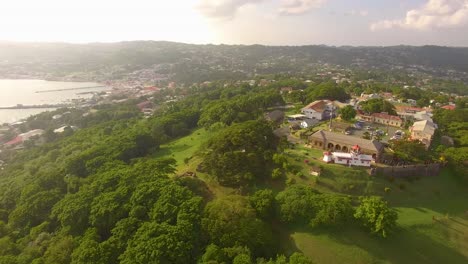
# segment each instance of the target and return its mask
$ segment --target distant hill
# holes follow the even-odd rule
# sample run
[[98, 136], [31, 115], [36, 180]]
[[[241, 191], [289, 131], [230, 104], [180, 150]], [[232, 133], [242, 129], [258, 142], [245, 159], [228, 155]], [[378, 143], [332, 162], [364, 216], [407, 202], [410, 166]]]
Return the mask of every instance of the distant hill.
[[460, 72], [466, 76], [468, 72], [468, 48], [429, 46], [354, 47], [306, 46], [273, 46], [251, 45], [197, 45], [169, 42], [143, 41], [134, 41], [130, 42], [78, 44], [52, 43], [16, 43], [6, 42], [0, 43], [0, 64], [5, 65], [28, 65], [28, 70], [43, 72], [52, 72], [59, 76], [75, 72], [101, 71], [106, 68], [113, 67], [124, 67], [123, 71], [143, 68], [152, 65], [167, 64], [179, 72], [187, 72], [191, 73], [193, 69], [198, 69], [196, 75], [202, 75], [207, 72], [218, 71], [228, 74], [235, 72], [245, 74], [254, 71], [258, 73], [277, 73], [297, 71], [308, 65], [318, 62], [360, 67], [375, 67], [383, 69], [416, 67], [423, 71], [436, 72]]

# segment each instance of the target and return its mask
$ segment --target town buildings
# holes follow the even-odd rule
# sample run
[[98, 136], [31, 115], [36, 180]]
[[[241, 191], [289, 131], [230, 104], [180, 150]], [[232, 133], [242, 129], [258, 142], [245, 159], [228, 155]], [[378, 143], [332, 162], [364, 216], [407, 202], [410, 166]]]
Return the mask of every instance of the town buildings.
[[11, 140], [5, 143], [4, 145], [8, 147], [11, 147], [22, 144], [24, 142], [29, 140], [34, 137], [42, 135], [45, 131], [41, 129], [36, 129], [18, 135], [18, 136]]

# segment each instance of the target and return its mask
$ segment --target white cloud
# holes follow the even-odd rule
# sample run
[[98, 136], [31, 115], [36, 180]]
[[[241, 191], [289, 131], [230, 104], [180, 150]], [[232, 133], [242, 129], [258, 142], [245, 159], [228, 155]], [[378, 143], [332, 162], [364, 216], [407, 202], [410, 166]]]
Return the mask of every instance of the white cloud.
[[406, 17], [402, 19], [392, 20], [382, 20], [371, 24], [370, 29], [373, 31], [397, 28], [420, 30], [427, 30], [439, 28], [454, 28], [463, 26], [468, 24], [468, 0], [429, 0], [426, 4], [420, 8], [411, 10], [406, 13]]
[[200, 0], [199, 4], [197, 5], [197, 9], [205, 16], [210, 18], [223, 19], [232, 19], [235, 15], [239, 9], [249, 4], [253, 4], [258, 3], [264, 0]]
[[313, 9], [316, 9], [321, 7], [329, 0], [282, 0], [281, 6], [279, 9], [280, 14], [287, 15], [298, 15], [303, 14]]

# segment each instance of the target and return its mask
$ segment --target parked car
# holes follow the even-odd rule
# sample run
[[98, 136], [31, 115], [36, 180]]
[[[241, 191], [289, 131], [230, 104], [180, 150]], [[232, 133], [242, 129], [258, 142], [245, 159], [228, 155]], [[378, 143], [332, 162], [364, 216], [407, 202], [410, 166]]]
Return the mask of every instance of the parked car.
[[373, 130], [373, 127], [369, 126], [367, 126], [366, 129], [369, 130]]
[[385, 132], [381, 130], [377, 130], [375, 131], [377, 135], [383, 136], [385, 133]]
[[343, 133], [345, 133], [345, 135], [351, 135], [352, 133], [352, 131], [351, 130], [347, 130]]

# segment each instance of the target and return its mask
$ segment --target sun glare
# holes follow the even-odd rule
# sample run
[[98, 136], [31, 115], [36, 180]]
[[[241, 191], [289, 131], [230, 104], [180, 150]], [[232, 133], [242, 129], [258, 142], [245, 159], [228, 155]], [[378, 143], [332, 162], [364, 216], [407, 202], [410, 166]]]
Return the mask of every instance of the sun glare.
[[70, 1], [51, 0], [35, 1], [20, 0], [18, 1], [10, 1], [0, 4], [0, 40], [27, 41], [60, 41], [81, 43], [86, 42], [111, 42], [125, 40], [149, 39], [160, 40], [166, 40], [195, 43], [204, 43], [212, 41], [213, 37], [208, 23], [193, 7], [197, 1], [151, 1], [147, 0], [125, 1], [116, 1], [104, 0], [96, 1], [86, 0], [70, 2]]

